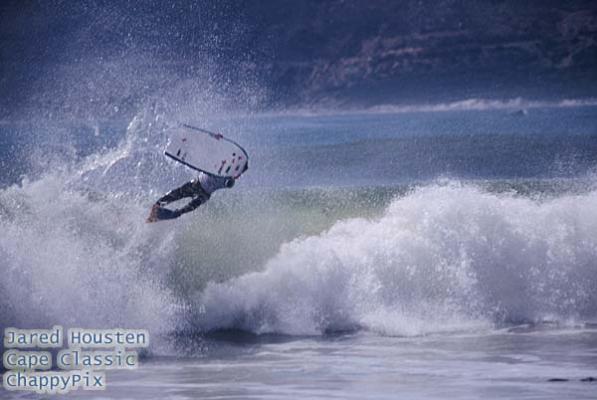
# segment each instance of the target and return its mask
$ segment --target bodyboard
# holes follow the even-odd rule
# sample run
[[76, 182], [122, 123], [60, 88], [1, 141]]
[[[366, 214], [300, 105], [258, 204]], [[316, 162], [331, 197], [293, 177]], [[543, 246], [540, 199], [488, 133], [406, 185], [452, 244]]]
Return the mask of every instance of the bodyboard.
[[237, 178], [244, 172], [248, 162], [247, 152], [237, 143], [220, 135], [210, 131], [188, 125], [180, 125], [171, 129], [167, 132], [169, 140], [165, 150], [165, 155], [193, 169], [216, 176]]

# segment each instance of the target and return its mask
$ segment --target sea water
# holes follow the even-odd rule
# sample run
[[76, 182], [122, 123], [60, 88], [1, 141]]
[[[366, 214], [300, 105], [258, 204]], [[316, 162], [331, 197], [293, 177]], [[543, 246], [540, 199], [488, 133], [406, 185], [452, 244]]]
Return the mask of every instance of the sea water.
[[[511, 107], [457, 105], [383, 110], [359, 113], [237, 115], [202, 118], [187, 115], [185, 121], [221, 131], [243, 144], [251, 156], [249, 171], [231, 191], [217, 192], [207, 205], [175, 221], [147, 225], [144, 220], [152, 203], [163, 193], [193, 177], [193, 173], [161, 156], [171, 115], [144, 109], [130, 121], [32, 121], [2, 124], [0, 211], [0, 327], [47, 328], [57, 325], [100, 329], [123, 328], [149, 329], [152, 341], [137, 370], [107, 372], [107, 392], [75, 392], [75, 396], [98, 398], [534, 398], [595, 398], [597, 385], [588, 378], [597, 376], [597, 106], [571, 103], [534, 105], [521, 113]], [[21, 393], [2, 391], [2, 398], [20, 398]]]

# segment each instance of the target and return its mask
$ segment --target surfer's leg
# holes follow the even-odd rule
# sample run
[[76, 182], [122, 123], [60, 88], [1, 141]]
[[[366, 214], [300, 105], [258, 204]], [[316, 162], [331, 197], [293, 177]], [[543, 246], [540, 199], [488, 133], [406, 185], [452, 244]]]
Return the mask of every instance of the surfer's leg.
[[196, 195], [186, 206], [174, 211], [180, 215], [194, 210], [197, 208], [208, 200], [209, 200], [210, 196], [209, 194], [202, 192], [196, 193]]
[[[147, 220], [147, 222], [155, 222], [159, 220], [174, 219], [185, 213], [192, 211], [207, 201], [211, 196], [203, 190], [197, 181], [191, 181], [176, 189], [169, 192], [161, 198], [155, 203]], [[170, 210], [162, 207], [172, 202], [182, 199], [185, 197], [194, 197], [186, 206], [176, 210]]]
[[181, 215], [179, 214], [181, 213], [164, 208], [158, 208], [156, 211], [156, 220], [163, 220], [174, 219]]
[[146, 222], [155, 222], [161, 220], [165, 220], [174, 219], [185, 213], [189, 212], [195, 209], [205, 202], [209, 199], [209, 195], [198, 195], [190, 202], [185, 206], [179, 209], [175, 210], [171, 210], [161, 207], [157, 203], [154, 207], [150, 216]]
[[180, 187], [171, 191], [167, 193], [156, 202], [160, 207], [164, 206], [170, 203], [181, 199], [187, 197], [191, 197], [195, 195], [195, 193], [193, 181], [186, 183]]
[[168, 204], [186, 197], [191, 197], [195, 195], [193, 181], [186, 183], [180, 187], [169, 192], [156, 201], [151, 210], [146, 222], [155, 222], [159, 220], [178, 218], [177, 217], [181, 214], [176, 211], [169, 210], [162, 207]]

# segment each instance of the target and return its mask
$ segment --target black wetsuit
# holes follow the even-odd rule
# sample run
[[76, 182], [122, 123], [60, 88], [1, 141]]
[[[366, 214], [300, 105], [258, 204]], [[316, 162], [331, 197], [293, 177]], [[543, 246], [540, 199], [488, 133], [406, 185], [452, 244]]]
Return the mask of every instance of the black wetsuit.
[[[212, 193], [216, 190], [227, 187], [232, 187], [234, 183], [234, 179], [214, 176], [205, 173], [201, 173], [198, 178], [186, 183], [180, 187], [169, 192], [158, 200], [156, 203], [159, 207], [157, 211], [157, 218], [160, 220], [176, 218], [185, 213], [192, 211], [210, 199]], [[192, 199], [187, 205], [179, 209], [174, 210], [170, 210], [162, 207], [168, 204], [186, 197], [191, 197]]]

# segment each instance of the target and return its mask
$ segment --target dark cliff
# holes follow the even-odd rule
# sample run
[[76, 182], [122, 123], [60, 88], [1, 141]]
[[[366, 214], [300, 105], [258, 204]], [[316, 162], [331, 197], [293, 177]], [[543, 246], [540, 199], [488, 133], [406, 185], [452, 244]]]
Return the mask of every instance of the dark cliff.
[[151, 93], [170, 88], [178, 81], [210, 81], [194, 88], [224, 93], [237, 100], [260, 87], [260, 98], [238, 102], [253, 106], [323, 105], [335, 106], [426, 101], [430, 102], [467, 97], [586, 97], [595, 95], [597, 86], [597, 1], [471, 1], [442, 0], [368, 1], [344, 0], [315, 1], [264, 0], [255, 2], [237, 1], [168, 2], [98, 1], [86, 3], [59, 1], [4, 2], [0, 9], [0, 91], [5, 115], [12, 109], [40, 102], [74, 108], [81, 103], [80, 87], [86, 87], [98, 105], [121, 103], [124, 109]]

